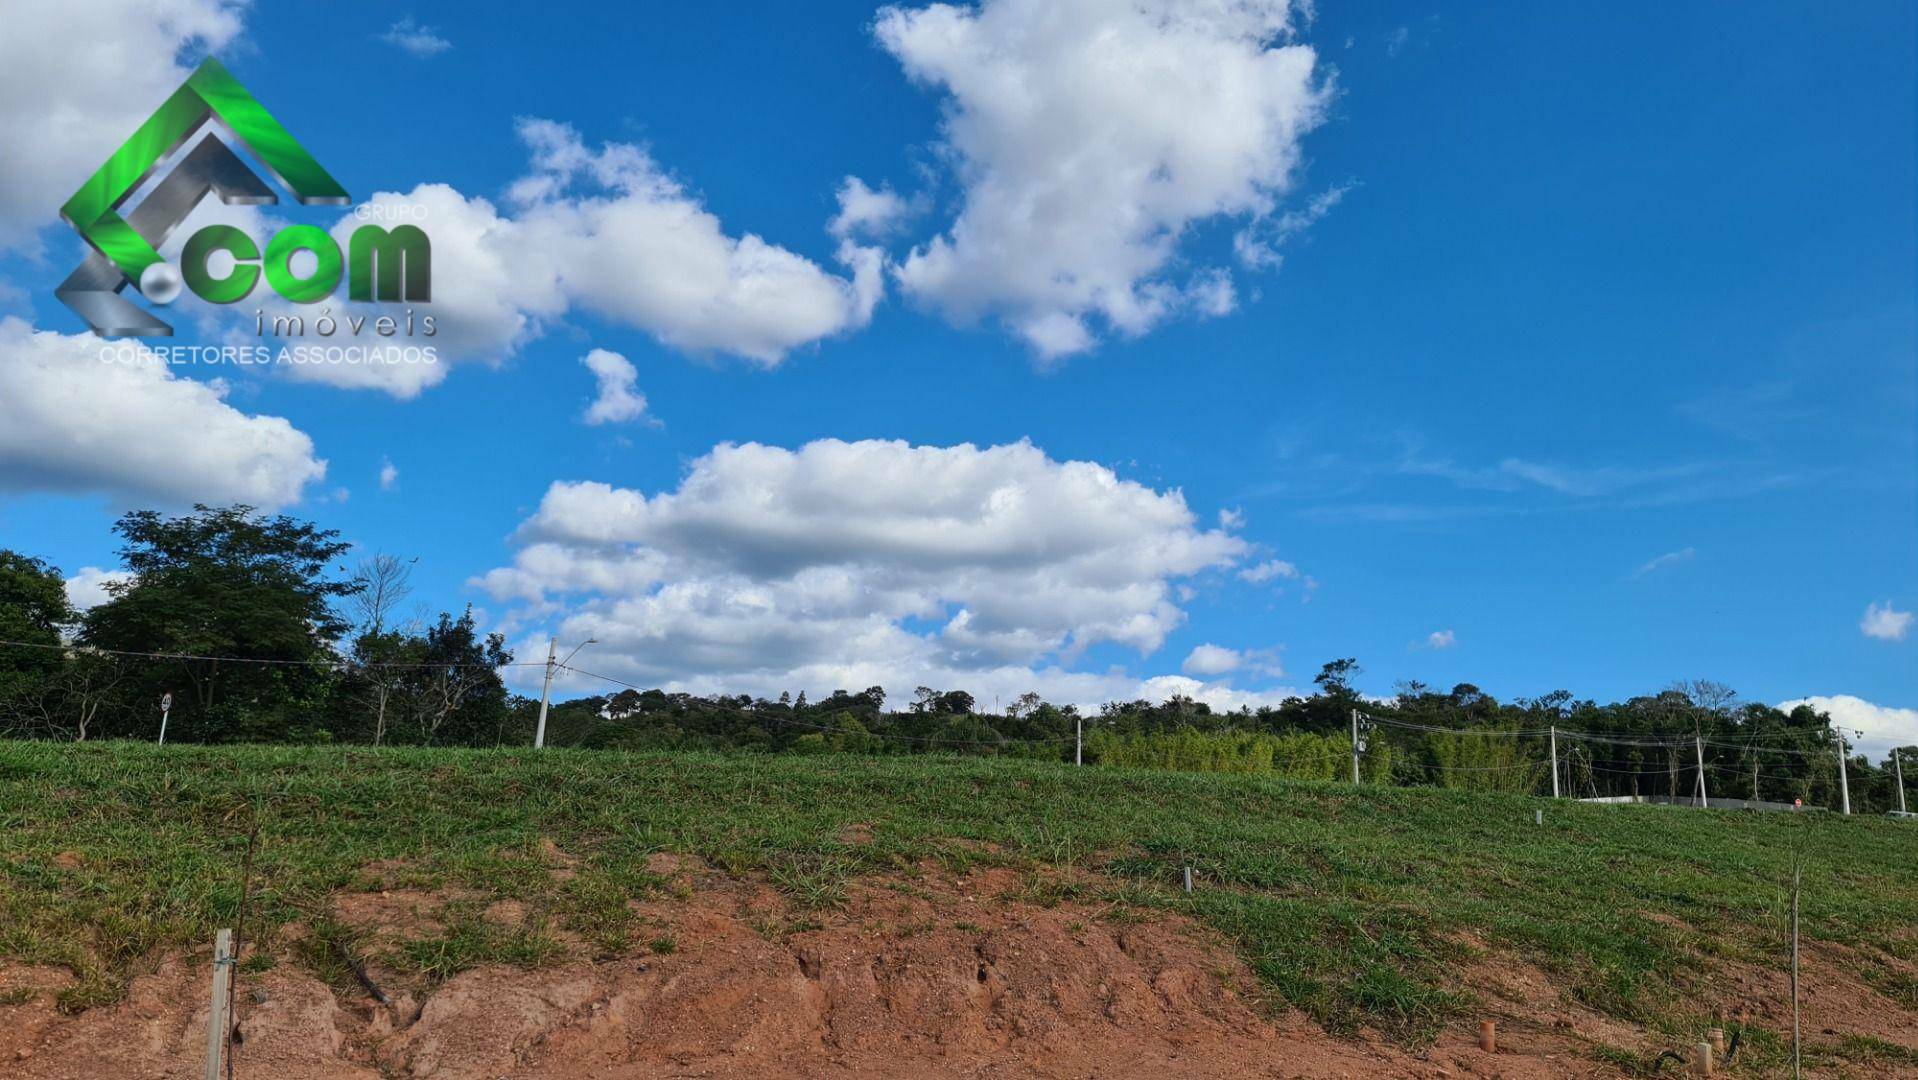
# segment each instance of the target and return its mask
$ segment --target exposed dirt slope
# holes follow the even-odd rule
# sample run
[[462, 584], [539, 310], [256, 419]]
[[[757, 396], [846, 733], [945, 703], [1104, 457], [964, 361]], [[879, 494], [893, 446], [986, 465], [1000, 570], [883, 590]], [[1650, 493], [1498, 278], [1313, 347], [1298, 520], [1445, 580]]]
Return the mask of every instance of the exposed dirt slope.
[[[1406, 1077], [1552, 1078], [1620, 1075], [1591, 1059], [1592, 1041], [1644, 1051], [1659, 1047], [1637, 1029], [1564, 1004], [1543, 971], [1490, 959], [1461, 974], [1479, 989], [1503, 1029], [1499, 1054], [1479, 1051], [1473, 1024], [1459, 1024], [1422, 1053], [1408, 1053], [1376, 1038], [1339, 1040], [1292, 1012], [1271, 1015], [1255, 1003], [1256, 980], [1231, 953], [1176, 916], [1139, 921], [1086, 903], [1044, 904], [1032, 878], [1001, 869], [856, 884], [828, 911], [799, 910], [768, 888], [659, 855], [655, 868], [674, 877], [681, 895], [637, 905], [657, 933], [657, 952], [596, 962], [583, 959], [536, 971], [479, 967], [436, 986], [413, 985], [374, 962], [369, 972], [393, 1000], [380, 1006], [356, 988], [336, 990], [286, 964], [242, 980], [237, 1076], [262, 1080], [367, 1080], [395, 1076], [477, 1080], [498, 1078], [781, 1077]], [[32, 1080], [199, 1076], [206, 1019], [207, 965], [198, 957], [169, 959], [135, 980], [125, 1001], [68, 1018], [55, 1012], [51, 993], [71, 977], [44, 969], [0, 970], [0, 1016], [0, 1074]], [[394, 892], [339, 897], [335, 914], [358, 930], [369, 952], [431, 916], [445, 896]], [[1854, 982], [1840, 981], [1810, 1000], [1810, 1027], [1876, 1010], [1865, 1034], [1918, 1047], [1907, 1013]], [[1753, 972], [1733, 996], [1774, 1007], [1777, 988]], [[523, 917], [516, 904], [499, 904], [487, 916], [509, 922]]]

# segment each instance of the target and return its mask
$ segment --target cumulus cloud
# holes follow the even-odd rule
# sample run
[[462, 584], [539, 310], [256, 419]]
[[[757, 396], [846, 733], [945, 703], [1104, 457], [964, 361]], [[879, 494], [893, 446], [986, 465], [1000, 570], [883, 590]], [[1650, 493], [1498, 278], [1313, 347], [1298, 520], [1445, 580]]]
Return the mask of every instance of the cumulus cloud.
[[1191, 675], [1215, 676], [1232, 672], [1240, 667], [1243, 659], [1238, 651], [1209, 643], [1194, 647], [1182, 665], [1182, 670]]
[[1277, 649], [1259, 649], [1239, 650], [1206, 643], [1195, 647], [1187, 656], [1180, 669], [1188, 675], [1211, 677], [1221, 676], [1236, 672], [1280, 678], [1284, 673]]
[[57, 223], [59, 207], [191, 72], [190, 53], [219, 51], [241, 33], [243, 4], [226, 0], [90, 0], [84, 4], [54, 0], [8, 0], [0, 43], [0, 162], [0, 251], [38, 252], [38, 230]]
[[583, 422], [589, 425], [630, 422], [646, 415], [647, 399], [636, 390], [637, 372], [633, 364], [620, 354], [602, 349], [594, 349], [580, 361], [595, 374], [598, 394], [582, 416]]
[[1100, 464], [1053, 460], [1033, 445], [928, 447], [897, 442], [821, 440], [797, 448], [724, 444], [694, 461], [677, 488], [653, 493], [590, 482], [556, 482], [517, 534], [515, 559], [477, 581], [497, 600], [512, 605], [512, 623], [557, 628], [565, 638], [598, 638], [594, 660], [620, 679], [699, 691], [820, 692], [878, 684], [900, 693], [924, 683], [1013, 696], [1034, 688], [1064, 701], [1137, 696], [1145, 683], [1120, 671], [1073, 671], [1085, 648], [1102, 642], [1150, 655], [1185, 618], [1174, 588], [1183, 578], [1233, 567], [1249, 550], [1244, 540], [1201, 525], [1180, 494], [1122, 479]]
[[942, 233], [907, 253], [895, 272], [905, 291], [961, 322], [993, 317], [1009, 326], [1045, 360], [1085, 351], [1106, 331], [1137, 336], [1179, 312], [1220, 313], [1236, 303], [1229, 275], [1220, 267], [1182, 274], [1182, 243], [1197, 225], [1221, 218], [1254, 222], [1273, 216], [1295, 184], [1302, 137], [1322, 122], [1331, 92], [1312, 48], [1294, 40], [1295, 7], [1285, 0], [1192, 4], [1169, 0], [988, 0], [977, 7], [885, 8], [875, 22], [875, 35], [912, 78], [943, 93], [943, 149], [961, 189], [957, 214]]
[[423, 59], [452, 49], [452, 43], [441, 35], [436, 28], [418, 24], [413, 16], [407, 15], [396, 22], [378, 39]]
[[380, 491], [392, 491], [397, 487], [400, 475], [399, 470], [389, 459], [383, 459], [378, 476]]
[[405, 192], [378, 192], [366, 201], [370, 210], [347, 215], [331, 231], [343, 246], [364, 215], [423, 215], [433, 247], [433, 300], [412, 306], [437, 318], [438, 335], [416, 342], [434, 345], [444, 362], [435, 364], [299, 365], [291, 375], [349, 388], [371, 388], [407, 399], [444, 380], [452, 363], [505, 361], [571, 312], [582, 311], [647, 333], [663, 344], [689, 354], [735, 356], [770, 369], [806, 345], [864, 326], [884, 292], [882, 253], [844, 238], [835, 255], [849, 273], [844, 277], [754, 234], [730, 235], [716, 215], [640, 147], [615, 143], [590, 148], [572, 127], [552, 120], [524, 119], [516, 128], [531, 157], [527, 173], [510, 185], [501, 204], [432, 182]]
[[65, 590], [70, 604], [77, 612], [85, 612], [111, 599], [107, 585], [131, 581], [135, 575], [124, 571], [111, 571], [89, 566], [81, 569], [75, 576], [65, 579]]
[[1442, 650], [1452, 648], [1456, 643], [1455, 632], [1449, 628], [1432, 632], [1425, 638], [1425, 643], [1428, 648], [1435, 650]]
[[1878, 705], [1852, 695], [1807, 696], [1779, 703], [1776, 707], [1787, 712], [1805, 704], [1829, 716], [1834, 723], [1844, 728], [1848, 747], [1876, 761], [1886, 757], [1892, 747], [1918, 746], [1918, 710]]
[[1239, 578], [1253, 584], [1262, 584], [1278, 580], [1295, 580], [1301, 575], [1295, 564], [1285, 560], [1271, 559], [1248, 566], [1239, 571]]
[[912, 209], [909, 201], [887, 188], [873, 189], [857, 176], [846, 176], [837, 194], [839, 210], [828, 226], [828, 232], [842, 239], [855, 236], [882, 237], [895, 229]]
[[1890, 601], [1869, 603], [1860, 625], [1861, 632], [1869, 637], [1890, 641], [1900, 641], [1905, 638], [1913, 621], [1913, 612], [1896, 610]]
[[100, 338], [38, 331], [19, 318], [0, 318], [0, 489], [103, 493], [122, 500], [176, 503], [238, 501], [274, 508], [298, 501], [305, 486], [324, 477], [327, 463], [315, 457], [312, 440], [281, 417], [248, 415], [225, 402], [225, 385], [176, 377], [167, 365], [128, 348], [129, 362], [103, 362]]

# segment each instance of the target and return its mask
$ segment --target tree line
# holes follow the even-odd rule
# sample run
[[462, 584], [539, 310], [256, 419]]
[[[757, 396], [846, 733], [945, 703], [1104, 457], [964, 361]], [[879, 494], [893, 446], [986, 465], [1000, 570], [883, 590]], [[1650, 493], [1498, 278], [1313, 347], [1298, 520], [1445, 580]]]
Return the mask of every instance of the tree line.
[[[1353, 712], [1363, 714], [1361, 776], [1366, 782], [1532, 792], [1550, 791], [1554, 729], [1560, 789], [1571, 796], [1692, 795], [1700, 757], [1713, 795], [1837, 806], [1839, 757], [1828, 717], [1806, 706], [1784, 712], [1702, 679], [1605, 705], [1564, 691], [1503, 702], [1463, 682], [1447, 690], [1407, 681], [1382, 701], [1357, 692], [1358, 661], [1341, 657], [1322, 666], [1312, 692], [1266, 707], [1221, 711], [1188, 697], [1112, 702], [1088, 713], [1029, 694], [987, 708], [965, 691], [919, 687], [909, 702], [889, 703], [883, 687], [808, 696], [696, 695], [633, 687], [553, 704], [547, 727], [551, 745], [630, 750], [699, 749], [775, 753], [961, 753], [1073, 760], [1079, 730], [1088, 763], [1332, 779], [1349, 777]], [[0, 642], [0, 705], [0, 737], [74, 740], [156, 737], [161, 695], [172, 695], [168, 741], [463, 746], [525, 745], [531, 741], [539, 703], [507, 689], [501, 671], [515, 661], [500, 634], [479, 632], [472, 611], [433, 612], [411, 605], [413, 561], [382, 553], [355, 559], [336, 531], [242, 506], [197, 506], [187, 515], [129, 512], [114, 525], [125, 575], [107, 584], [105, 601], [81, 613], [71, 607], [61, 570], [44, 560], [0, 548]], [[1852, 808], [1869, 813], [1896, 807], [1894, 769], [1851, 750], [1846, 762]]]

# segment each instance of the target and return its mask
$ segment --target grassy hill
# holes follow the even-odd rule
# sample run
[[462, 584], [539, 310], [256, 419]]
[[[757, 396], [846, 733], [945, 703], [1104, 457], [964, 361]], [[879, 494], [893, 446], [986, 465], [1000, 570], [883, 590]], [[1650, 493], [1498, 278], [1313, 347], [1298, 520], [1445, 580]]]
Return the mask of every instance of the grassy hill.
[[[380, 880], [520, 901], [536, 916], [509, 933], [479, 919], [449, 918], [384, 961], [435, 978], [486, 962], [540, 966], [582, 941], [603, 956], [648, 945], [627, 899], [662, 890], [646, 859], [659, 850], [694, 856], [739, 875], [761, 875], [800, 907], [831, 908], [853, 878], [908, 873], [928, 859], [961, 867], [982, 861], [1023, 870], [1041, 898], [1102, 903], [1108, 910], [1169, 909], [1190, 915], [1240, 952], [1274, 1000], [1299, 1007], [1335, 1033], [1366, 1029], [1414, 1045], [1472, 1009], [1474, 992], [1455, 973], [1477, 957], [1513, 956], [1546, 972], [1570, 1001], [1690, 1043], [1708, 1025], [1719, 972], [1784, 965], [1787, 888], [1795, 851], [1804, 855], [1803, 934], [1845, 958], [1877, 995], [1918, 1017], [1918, 826], [1882, 819], [1581, 805], [1533, 798], [958, 758], [770, 757], [688, 754], [0, 743], [0, 962], [61, 965], [80, 977], [60, 1000], [71, 1011], [114, 999], [142, 957], [205, 940], [240, 916], [242, 858], [258, 826], [250, 924], [270, 955], [336, 976], [328, 897]], [[1918, 1066], [1918, 1050], [1839, 1033], [1817, 1037], [1826, 1058]], [[1761, 1022], [1745, 1031], [1756, 1064], [1779, 1059], [1781, 1031]], [[310, 930], [296, 946], [278, 941], [275, 929], [297, 921]], [[571, 874], [547, 874], [541, 853], [564, 852]], [[1631, 1070], [1649, 1064], [1621, 1048], [1614, 1063]]]

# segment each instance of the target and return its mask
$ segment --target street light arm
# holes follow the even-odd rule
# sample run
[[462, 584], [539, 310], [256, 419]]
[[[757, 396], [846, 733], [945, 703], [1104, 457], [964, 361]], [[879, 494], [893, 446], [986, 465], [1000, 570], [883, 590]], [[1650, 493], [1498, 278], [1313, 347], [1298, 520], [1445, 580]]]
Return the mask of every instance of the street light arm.
[[560, 661], [558, 666], [563, 668], [566, 667], [570, 660], [586, 647], [598, 643], [596, 639], [589, 638], [573, 649], [564, 660]]

